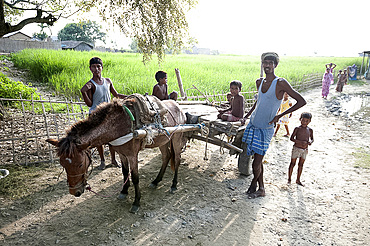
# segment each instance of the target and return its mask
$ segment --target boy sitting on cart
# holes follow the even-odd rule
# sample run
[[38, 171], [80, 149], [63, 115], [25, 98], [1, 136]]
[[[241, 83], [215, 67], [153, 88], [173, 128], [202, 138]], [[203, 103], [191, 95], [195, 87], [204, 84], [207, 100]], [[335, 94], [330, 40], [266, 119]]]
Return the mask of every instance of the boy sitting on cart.
[[218, 114], [217, 118], [230, 122], [234, 122], [238, 121], [242, 119], [244, 114], [244, 97], [240, 94], [239, 94], [241, 90], [242, 84], [240, 81], [235, 80], [231, 82], [230, 83], [230, 92], [233, 98], [231, 102], [231, 104], [229, 108], [223, 110], [219, 110], [219, 114]]

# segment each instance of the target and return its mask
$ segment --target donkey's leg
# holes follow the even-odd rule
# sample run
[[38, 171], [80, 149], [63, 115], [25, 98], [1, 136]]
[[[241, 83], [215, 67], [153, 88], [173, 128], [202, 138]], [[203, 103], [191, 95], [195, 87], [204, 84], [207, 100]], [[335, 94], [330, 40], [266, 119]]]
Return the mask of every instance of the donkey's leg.
[[135, 197], [134, 201], [130, 210], [131, 213], [137, 213], [140, 207], [141, 191], [140, 193], [139, 183], [138, 164], [138, 153], [135, 154], [133, 156], [127, 157], [127, 159], [129, 163], [131, 171], [131, 178], [134, 185], [135, 191]]
[[183, 147], [186, 143], [186, 139], [184, 138], [183, 137], [183, 133], [178, 133], [173, 136], [173, 137], [170, 143], [171, 145], [171, 166], [173, 166], [174, 170], [174, 175], [170, 192], [172, 193], [177, 190], [178, 176], [178, 170], [180, 165], [181, 157], [181, 152]]
[[171, 157], [171, 153], [169, 147], [170, 146], [168, 142], [167, 144], [160, 146], [159, 148], [161, 152], [162, 156], [162, 165], [160, 170], [155, 180], [151, 182], [150, 187], [153, 188], [157, 187], [158, 183], [163, 180], [162, 179], [166, 169], [169, 161]]
[[119, 154], [122, 165], [123, 182], [125, 182], [122, 190], [118, 198], [120, 199], [124, 199], [127, 197], [128, 193], [128, 189], [130, 185], [129, 174], [129, 167], [127, 158], [124, 155], [120, 154]]

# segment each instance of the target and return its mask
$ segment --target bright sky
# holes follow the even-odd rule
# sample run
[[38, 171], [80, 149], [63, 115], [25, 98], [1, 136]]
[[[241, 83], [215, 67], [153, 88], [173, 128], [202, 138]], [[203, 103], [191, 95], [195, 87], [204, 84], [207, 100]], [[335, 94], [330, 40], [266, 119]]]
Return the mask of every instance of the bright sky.
[[349, 1], [337, 0], [311, 0], [307, 1], [293, 0], [227, 0], [200, 0], [197, 8], [191, 11], [188, 17], [191, 34], [199, 40], [199, 47], [217, 49], [222, 52], [257, 55], [267, 51], [274, 51], [281, 55], [300, 55], [311, 56], [316, 54], [320, 56], [357, 56], [359, 52], [370, 49], [370, 35], [369, 28], [370, 20], [369, 16], [370, 0], [353, 0]]
[[[358, 56], [359, 51], [370, 50], [369, 14], [370, 0], [353, 0], [349, 1], [339, 0], [312, 0], [308, 1], [292, 0], [227, 0], [199, 0], [197, 7], [189, 12], [187, 16], [191, 35], [199, 41], [197, 47], [214, 49], [224, 53], [259, 55], [267, 51], [276, 51], [279, 55], [300, 56]], [[127, 48], [131, 40], [121, 43], [122, 36], [117, 36], [118, 31], [114, 35], [109, 35], [120, 47]], [[67, 22], [61, 21], [53, 27], [53, 35], [57, 35], [58, 31], [64, 27]], [[39, 28], [26, 28], [22, 31], [30, 35], [34, 32], [38, 32]], [[77, 20], [68, 20], [72, 22]]]

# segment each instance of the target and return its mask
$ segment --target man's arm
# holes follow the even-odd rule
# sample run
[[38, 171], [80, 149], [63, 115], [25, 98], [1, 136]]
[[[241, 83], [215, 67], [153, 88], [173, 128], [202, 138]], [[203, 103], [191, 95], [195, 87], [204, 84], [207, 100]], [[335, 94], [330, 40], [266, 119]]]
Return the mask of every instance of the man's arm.
[[109, 78], [107, 78], [105, 79], [109, 82], [107, 83], [110, 83], [110, 91], [114, 97], [117, 97], [123, 99], [127, 97], [128, 96], [118, 93], [114, 87], [113, 83], [112, 82]]
[[92, 101], [93, 95], [93, 86], [94, 86], [90, 81], [86, 83], [81, 89], [82, 96], [85, 103], [88, 107], [91, 107], [93, 103], [93, 99]]
[[268, 124], [276, 123], [281, 117], [285, 115], [293, 112], [305, 105], [306, 103], [305, 99], [300, 95], [302, 94], [299, 93], [291, 87], [291, 85], [284, 79], [279, 79], [277, 88], [279, 96], [280, 94], [283, 95], [285, 91], [286, 93], [287, 91], [288, 95], [296, 100], [296, 103], [291, 107], [287, 110], [275, 116], [271, 122]]

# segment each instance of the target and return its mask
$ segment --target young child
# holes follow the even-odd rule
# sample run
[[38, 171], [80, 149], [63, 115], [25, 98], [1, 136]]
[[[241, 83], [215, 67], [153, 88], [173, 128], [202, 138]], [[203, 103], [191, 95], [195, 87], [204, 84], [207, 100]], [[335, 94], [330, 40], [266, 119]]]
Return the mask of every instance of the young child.
[[[114, 97], [118, 97], [123, 99], [127, 96], [117, 93], [113, 85], [112, 81], [108, 78], [102, 78], [103, 62], [99, 57], [94, 57], [90, 59], [90, 64], [89, 68], [93, 76], [81, 89], [81, 91], [84, 101], [89, 108], [89, 115], [101, 103], [110, 101], [110, 93], [112, 93]], [[103, 146], [98, 146], [97, 148], [99, 155], [101, 159], [101, 164], [98, 169], [103, 170], [105, 167], [105, 161], [103, 149]], [[112, 160], [112, 164], [115, 166], [120, 167], [115, 158], [115, 153], [113, 149], [109, 146], [110, 151]]]
[[227, 98], [227, 102], [230, 106], [232, 104], [233, 96], [231, 93], [232, 92], [228, 92], [226, 96]]
[[164, 100], [171, 99], [176, 101], [178, 96], [178, 93], [175, 91], [171, 92], [168, 96], [167, 74], [167, 73], [163, 71], [159, 71], [155, 74], [155, 78], [158, 83], [153, 87], [153, 91], [152, 94], [161, 100]]
[[243, 96], [239, 94], [241, 90], [242, 84], [240, 81], [235, 80], [231, 82], [230, 83], [230, 92], [233, 98], [231, 102], [231, 103], [230, 107], [224, 110], [219, 110], [218, 118], [223, 120], [226, 121], [233, 122], [238, 121], [242, 119], [244, 114], [244, 98]]
[[307, 126], [311, 121], [312, 117], [311, 113], [305, 112], [300, 115], [301, 126], [295, 128], [291, 136], [290, 140], [294, 142], [292, 151], [291, 160], [288, 172], [288, 184], [292, 183], [291, 182], [291, 178], [294, 166], [295, 166], [297, 158], [299, 158], [296, 182], [298, 185], [305, 186], [301, 183], [300, 178], [302, 173], [303, 167], [308, 151], [308, 145], [311, 145], [314, 141], [313, 134], [313, 130]]
[[229, 91], [226, 95], [227, 101], [227, 102], [221, 104], [217, 107], [221, 108], [221, 110], [227, 108], [229, 109], [232, 103], [233, 96], [232, 95]]
[[[293, 115], [291, 114], [287, 114], [285, 115], [279, 119], [276, 130], [273, 136], [276, 137], [276, 135], [280, 127], [280, 125], [284, 125], [286, 130], [286, 135], [285, 133], [284, 137], [289, 137], [290, 135], [288, 126], [289, 120], [289, 118]], [[289, 101], [289, 96], [285, 91], [283, 98], [283, 100], [278, 111], [279, 114], [279, 112], [283, 113], [284, 112], [292, 106], [292, 104], [290, 100]]]

